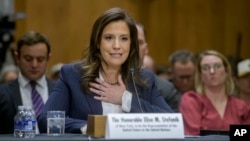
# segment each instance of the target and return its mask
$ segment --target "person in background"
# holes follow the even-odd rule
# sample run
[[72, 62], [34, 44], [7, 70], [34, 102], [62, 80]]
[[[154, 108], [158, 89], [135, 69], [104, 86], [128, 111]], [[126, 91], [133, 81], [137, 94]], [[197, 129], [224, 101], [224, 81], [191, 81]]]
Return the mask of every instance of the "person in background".
[[167, 104], [155, 85], [154, 75], [151, 71], [141, 68], [139, 56], [139, 49], [137, 35], [137, 30], [134, 22], [125, 10], [118, 8], [111, 8], [100, 15], [93, 25], [89, 43], [83, 60], [79, 62], [64, 65], [61, 70], [59, 78], [43, 110], [38, 119], [39, 127], [41, 132], [46, 132], [47, 128], [47, 111], [56, 110], [65, 111], [66, 116], [65, 125], [65, 133], [84, 133], [86, 130], [88, 115], [106, 115], [109, 113], [165, 113], [172, 112], [172, 110]]
[[[179, 104], [180, 94], [175, 88], [172, 83], [167, 80], [165, 80], [159, 77], [155, 74], [154, 75], [154, 76], [157, 88], [159, 89], [165, 100], [175, 112], [178, 112], [179, 110]], [[140, 23], [136, 23], [137, 30], [138, 32], [139, 50], [140, 61], [143, 63], [144, 57], [147, 55], [148, 51], [148, 45], [146, 41], [144, 26]]]
[[139, 53], [140, 63], [144, 64], [143, 63], [144, 58], [148, 53], [148, 43], [146, 41], [145, 31], [144, 26], [140, 23], [137, 22], [136, 25], [137, 30], [138, 34], [139, 49]]
[[170, 78], [170, 74], [171, 76], [168, 66], [162, 65], [156, 67], [156, 71], [155, 72], [157, 76], [165, 80], [169, 80]]
[[238, 63], [237, 68], [237, 75], [235, 80], [236, 84], [237, 90], [236, 94], [238, 98], [239, 98], [246, 101], [246, 102], [250, 103], [250, 59], [245, 59], [247, 60], [243, 60]]
[[201, 53], [198, 57], [196, 66], [195, 83], [196, 92], [192, 91], [186, 92], [181, 98], [180, 107], [180, 111], [183, 115], [185, 134], [188, 135], [199, 135], [202, 130], [228, 131], [231, 124], [250, 124], [250, 112], [249, 105], [245, 102], [231, 95], [234, 89], [234, 86], [230, 64], [224, 55], [216, 51], [208, 50]]
[[57, 81], [59, 77], [60, 71], [61, 69], [64, 64], [65, 63], [58, 63], [54, 65], [53, 65], [50, 72], [51, 76], [50, 77], [51, 80]]
[[143, 57], [143, 63], [142, 67], [150, 70], [155, 73], [155, 67], [153, 58], [147, 54]]
[[182, 94], [184, 93], [191, 90], [194, 90], [194, 84], [195, 66], [195, 57], [192, 52], [191, 52], [187, 50], [178, 50], [170, 55], [169, 59], [170, 69], [171, 72], [169, 73], [171, 74], [170, 79], [178, 91], [179, 90]]
[[14, 65], [6, 65], [8, 66], [4, 66], [0, 75], [0, 79], [2, 81], [0, 81], [1, 83], [5, 83], [10, 82], [17, 79], [18, 75], [19, 72], [17, 67]]
[[18, 65], [20, 71], [16, 80], [9, 83], [4, 84], [0, 85], [0, 134], [9, 134], [13, 133], [14, 117], [18, 110], [18, 106], [21, 105], [27, 106], [31, 106], [35, 112], [36, 116], [38, 116], [44, 104], [47, 100], [50, 92], [54, 84], [51, 80], [47, 79], [45, 74], [48, 62], [51, 56], [50, 51], [50, 44], [46, 36], [40, 33], [33, 31], [29, 31], [20, 37], [17, 42], [17, 50], [15, 53], [15, 58]]

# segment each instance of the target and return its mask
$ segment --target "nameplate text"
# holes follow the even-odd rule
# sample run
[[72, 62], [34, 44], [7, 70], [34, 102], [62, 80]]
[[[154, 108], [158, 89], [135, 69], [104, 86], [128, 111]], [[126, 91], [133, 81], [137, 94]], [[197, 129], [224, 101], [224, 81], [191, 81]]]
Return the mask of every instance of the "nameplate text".
[[184, 132], [182, 115], [179, 113], [155, 113], [145, 114], [137, 113], [135, 114], [108, 114], [107, 116], [105, 138], [108, 139], [184, 139]]

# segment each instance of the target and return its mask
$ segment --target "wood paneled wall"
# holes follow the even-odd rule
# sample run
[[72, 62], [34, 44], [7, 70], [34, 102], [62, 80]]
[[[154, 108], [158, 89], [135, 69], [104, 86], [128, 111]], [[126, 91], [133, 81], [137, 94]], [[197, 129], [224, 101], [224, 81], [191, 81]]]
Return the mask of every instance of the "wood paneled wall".
[[[135, 20], [144, 24], [147, 34], [147, 40], [149, 44], [149, 54], [155, 59], [156, 65], [164, 64], [168, 64], [168, 56], [174, 51], [181, 49], [187, 49], [197, 53], [206, 49], [215, 49], [227, 55], [238, 55], [243, 58], [250, 58], [249, 52], [250, 42], [250, 0], [160, 0], [15, 0], [15, 6], [16, 12], [24, 12], [27, 18], [16, 20], [16, 38], [28, 30], [35, 30], [46, 34], [50, 39], [52, 46], [52, 57], [50, 61], [49, 68], [54, 64], [58, 62], [63, 62], [67, 63], [81, 59], [83, 49], [87, 46], [92, 25], [97, 17], [104, 11], [112, 7], [120, 7], [125, 9], [133, 16]], [[241, 38], [241, 45], [237, 42]]]

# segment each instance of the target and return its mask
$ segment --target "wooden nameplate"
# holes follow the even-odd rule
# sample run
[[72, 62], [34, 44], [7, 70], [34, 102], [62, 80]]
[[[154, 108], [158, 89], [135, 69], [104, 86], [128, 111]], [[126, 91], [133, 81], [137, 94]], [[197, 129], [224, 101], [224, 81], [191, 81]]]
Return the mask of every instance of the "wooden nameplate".
[[106, 136], [105, 135], [106, 121], [107, 117], [102, 115], [88, 115], [87, 128], [87, 135], [91, 135], [90, 136], [98, 138]]

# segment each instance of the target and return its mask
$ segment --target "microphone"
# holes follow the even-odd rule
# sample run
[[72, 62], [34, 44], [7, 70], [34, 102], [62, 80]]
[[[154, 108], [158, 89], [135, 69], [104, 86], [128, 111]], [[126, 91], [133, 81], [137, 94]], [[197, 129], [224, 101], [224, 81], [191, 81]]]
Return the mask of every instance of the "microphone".
[[140, 102], [139, 97], [135, 83], [134, 76], [134, 68], [131, 68], [130, 71], [132, 78], [133, 85], [136, 93], [138, 104], [139, 102], [139, 106], [140, 108], [142, 114], [143, 112], [143, 110]]

